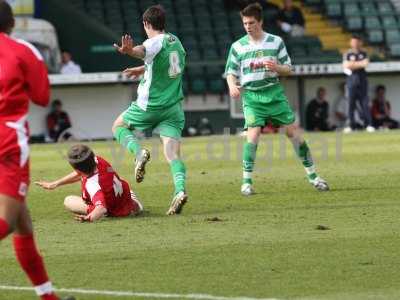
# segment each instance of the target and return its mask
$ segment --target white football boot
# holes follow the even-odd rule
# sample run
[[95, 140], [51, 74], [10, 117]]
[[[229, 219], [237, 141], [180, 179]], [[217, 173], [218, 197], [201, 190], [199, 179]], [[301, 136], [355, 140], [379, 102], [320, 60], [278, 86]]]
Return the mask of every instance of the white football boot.
[[343, 133], [347, 134], [352, 132], [353, 131], [351, 127], [346, 127], [343, 129]]
[[169, 215], [171, 215], [180, 214], [184, 205], [185, 205], [188, 200], [188, 195], [183, 191], [180, 192], [176, 194], [171, 202], [170, 208], [168, 210], [166, 214]]
[[255, 192], [253, 187], [252, 184], [248, 183], [244, 183], [243, 185], [242, 183], [241, 190], [241, 194], [244, 196], [250, 196], [254, 194]]
[[139, 183], [143, 181], [145, 173], [145, 167], [146, 163], [150, 161], [150, 154], [149, 150], [145, 149], [141, 149], [141, 150], [136, 160], [135, 161], [135, 178], [137, 183]]
[[366, 129], [367, 132], [371, 133], [376, 131], [374, 127], [372, 126], [367, 126]]
[[328, 183], [323, 179], [319, 177], [314, 178], [316, 179], [312, 179], [314, 180], [309, 179], [310, 184], [311, 184], [319, 191], [328, 191], [329, 189]]

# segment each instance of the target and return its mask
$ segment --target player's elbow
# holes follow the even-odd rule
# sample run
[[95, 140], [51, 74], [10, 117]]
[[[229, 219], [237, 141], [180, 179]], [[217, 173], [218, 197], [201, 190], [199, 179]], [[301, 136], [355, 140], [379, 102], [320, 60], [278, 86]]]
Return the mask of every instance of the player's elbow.
[[44, 89], [32, 92], [31, 95], [32, 102], [40, 106], [44, 107], [48, 106], [50, 99], [50, 93], [49, 88], [44, 88]]

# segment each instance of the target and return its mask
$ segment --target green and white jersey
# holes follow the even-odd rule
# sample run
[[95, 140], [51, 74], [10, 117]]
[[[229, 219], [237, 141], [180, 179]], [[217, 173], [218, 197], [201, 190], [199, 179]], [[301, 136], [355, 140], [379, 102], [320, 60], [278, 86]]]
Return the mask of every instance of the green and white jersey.
[[136, 103], [142, 110], [159, 110], [171, 106], [180, 101], [184, 98], [182, 87], [182, 77], [185, 66], [186, 53], [181, 43], [177, 37], [169, 33], [165, 33], [146, 40], [143, 44], [145, 48], [145, 55], [144, 59], [145, 67], [145, 72], [143, 78], [140, 83], [137, 92], [138, 95]]
[[283, 40], [278, 36], [264, 32], [264, 38], [259, 42], [255, 43], [251, 41], [248, 34], [232, 44], [226, 65], [225, 75], [232, 74], [240, 79], [240, 84], [244, 89], [256, 91], [261, 90], [274, 85], [279, 84], [279, 78], [277, 73], [267, 70], [262, 63], [267, 60], [274, 60], [280, 64], [291, 65], [291, 60], [288, 54]]

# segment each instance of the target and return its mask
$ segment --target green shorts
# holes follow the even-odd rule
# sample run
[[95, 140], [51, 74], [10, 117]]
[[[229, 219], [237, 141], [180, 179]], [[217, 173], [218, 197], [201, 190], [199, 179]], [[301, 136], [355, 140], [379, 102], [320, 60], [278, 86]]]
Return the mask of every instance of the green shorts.
[[259, 91], [255, 91], [245, 90], [242, 96], [243, 102], [243, 108], [245, 119], [245, 128], [252, 127], [263, 127], [270, 122], [275, 126], [288, 125], [294, 123], [295, 119], [295, 116], [289, 104], [283, 89], [280, 85], [276, 85], [267, 89]]
[[123, 121], [130, 129], [134, 129], [142, 131], [150, 130], [155, 131], [161, 135], [159, 136], [170, 137], [176, 139], [181, 139], [182, 131], [185, 125], [185, 118], [181, 101], [167, 108], [163, 108], [162, 110], [152, 111], [145, 111], [138, 107], [134, 101], [129, 108], [123, 113]]

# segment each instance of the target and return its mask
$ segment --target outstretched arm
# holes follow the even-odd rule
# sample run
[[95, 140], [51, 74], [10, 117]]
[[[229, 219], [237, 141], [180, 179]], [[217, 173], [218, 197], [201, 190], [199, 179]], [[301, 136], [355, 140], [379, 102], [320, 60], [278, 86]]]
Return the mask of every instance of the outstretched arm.
[[57, 188], [58, 187], [63, 185], [75, 183], [75, 182], [80, 181], [81, 177], [76, 171], [74, 171], [64, 177], [57, 180], [51, 182], [43, 181], [39, 181], [35, 182], [35, 184], [43, 188], [43, 189], [52, 190]]
[[121, 54], [125, 54], [135, 58], [144, 59], [146, 52], [145, 47], [142, 45], [135, 46], [132, 37], [129, 35], [125, 35], [121, 37], [121, 47], [117, 44], [112, 45], [117, 49], [117, 51], [121, 53]]
[[130, 68], [125, 69], [122, 73], [128, 77], [128, 78], [135, 79], [135, 78], [140, 76], [144, 74], [145, 70], [145, 66], [144, 65], [142, 66]]

